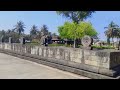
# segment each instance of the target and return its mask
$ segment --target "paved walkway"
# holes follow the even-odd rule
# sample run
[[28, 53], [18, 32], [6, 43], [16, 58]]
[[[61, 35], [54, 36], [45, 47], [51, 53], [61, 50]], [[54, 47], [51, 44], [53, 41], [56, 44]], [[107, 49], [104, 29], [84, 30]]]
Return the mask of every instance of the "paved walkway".
[[34, 62], [29, 61], [22, 59], [12, 56], [1, 53], [0, 54], [0, 79], [87, 79], [89, 78], [77, 75], [67, 72], [52, 68], [44, 65], [38, 64]]

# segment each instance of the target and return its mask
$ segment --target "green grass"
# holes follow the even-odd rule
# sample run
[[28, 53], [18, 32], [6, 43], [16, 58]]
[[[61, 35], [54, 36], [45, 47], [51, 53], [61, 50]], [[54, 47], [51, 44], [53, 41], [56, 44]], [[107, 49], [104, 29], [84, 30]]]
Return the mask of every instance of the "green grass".
[[91, 46], [94, 48], [101, 49], [116, 49], [114, 47], [110, 46], [100, 46], [102, 47], [98, 46], [93, 46], [95, 45]]
[[24, 45], [32, 45], [32, 46], [36, 45], [37, 46], [41, 44], [37, 43], [27, 43]]
[[[91, 47], [98, 49], [116, 49], [114, 47], [110, 46], [105, 46], [99, 47], [101, 46], [94, 46], [94, 45]], [[58, 46], [62, 46], [69, 47], [73, 47], [73, 44], [72, 46], [63, 44], [49, 44], [47, 45], [51, 47]], [[41, 45], [38, 43], [26, 43], [26, 45], [37, 46]], [[80, 46], [82, 45], [78, 45], [78, 48], [82, 47]]]
[[[69, 47], [73, 47], [73, 45], [70, 45], [66, 44], [68, 45], [62, 44], [49, 44], [47, 45], [51, 47], [58, 46], [62, 46]], [[41, 44], [34, 42], [36, 43], [31, 42], [33, 43], [26, 43], [26, 45], [39, 46]], [[78, 49], [80, 46], [82, 45], [78, 45]]]
[[48, 46], [66, 46], [63, 44], [48, 44]]

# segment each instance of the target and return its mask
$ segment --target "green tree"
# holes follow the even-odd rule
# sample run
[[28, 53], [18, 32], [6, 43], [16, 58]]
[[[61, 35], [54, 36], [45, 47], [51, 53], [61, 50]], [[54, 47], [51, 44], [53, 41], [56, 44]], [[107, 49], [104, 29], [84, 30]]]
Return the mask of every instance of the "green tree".
[[116, 28], [114, 31], [114, 37], [117, 38], [117, 43], [119, 41], [120, 35], [120, 28]]
[[5, 36], [5, 32], [6, 34], [5, 30], [2, 30], [0, 34], [0, 36]]
[[3, 31], [0, 31], [0, 39], [3, 39], [4, 42], [5, 40], [6, 33], [5, 30], [1, 30]]
[[57, 36], [57, 34], [56, 33], [52, 33], [51, 36]]
[[[93, 28], [91, 23], [87, 22], [82, 22], [78, 24], [75, 23], [65, 22], [63, 26], [59, 26], [58, 29], [59, 34], [61, 38], [66, 39], [73, 39], [74, 41], [74, 37], [76, 39], [81, 39], [83, 36], [88, 35], [92, 37], [97, 36], [97, 33], [95, 29]], [[74, 30], [76, 29], [76, 34], [74, 34]], [[77, 26], [77, 30], [76, 28]]]
[[33, 39], [34, 38], [37, 36], [38, 31], [37, 26], [33, 25], [30, 31], [30, 35]]
[[20, 36], [23, 32], [24, 34], [24, 30], [25, 26], [23, 22], [21, 21], [17, 22], [17, 24], [15, 26], [14, 31], [15, 29], [17, 33], [18, 32]]
[[[94, 14], [94, 11], [57, 11], [57, 14], [61, 15], [73, 21], [73, 23], [78, 24], [82, 21], [88, 18], [89, 16], [90, 18], [93, 12]], [[74, 38], [74, 49], [76, 46], [76, 38]], [[76, 34], [77, 24], [76, 27], [73, 31], [75, 32], [73, 34], [77, 35]]]
[[64, 26], [59, 26], [58, 29], [59, 36], [63, 39], [68, 39], [70, 37], [66, 34], [68, 34], [68, 29], [65, 27], [65, 25], [67, 22], [64, 24]]
[[[78, 32], [82, 32], [80, 31], [84, 32], [82, 34], [82, 36], [87, 35], [91, 36], [92, 37], [96, 36], [98, 34], [94, 28], [93, 27], [91, 23], [89, 22], [81, 22], [79, 28], [78, 27]], [[82, 31], [79, 30], [80, 28], [81, 30]]]
[[50, 32], [48, 32], [48, 36], [50, 36], [51, 38], [52, 34], [51, 32]]
[[[105, 27], [105, 29], [108, 29], [104, 32], [107, 37], [107, 41], [109, 45], [110, 44], [110, 40], [112, 37], [112, 42], [114, 43], [114, 40], [113, 39], [116, 37], [118, 37], [119, 29], [118, 28], [119, 26], [112, 21], [111, 22], [108, 26], [109, 27]], [[112, 45], [114, 46], [114, 44]]]
[[47, 25], [43, 25], [41, 28], [41, 31], [39, 31], [45, 35], [48, 35], [49, 31], [48, 33], [48, 29]]

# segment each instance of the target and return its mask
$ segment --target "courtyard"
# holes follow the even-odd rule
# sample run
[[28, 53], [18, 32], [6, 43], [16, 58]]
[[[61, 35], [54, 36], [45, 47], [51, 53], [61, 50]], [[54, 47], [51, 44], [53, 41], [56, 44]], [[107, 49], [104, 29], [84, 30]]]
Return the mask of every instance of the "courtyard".
[[0, 79], [89, 79], [86, 77], [78, 75], [63, 71], [53, 68], [39, 64], [38, 64], [34, 62], [29, 61], [22, 59], [12, 56], [1, 53], [0, 54]]

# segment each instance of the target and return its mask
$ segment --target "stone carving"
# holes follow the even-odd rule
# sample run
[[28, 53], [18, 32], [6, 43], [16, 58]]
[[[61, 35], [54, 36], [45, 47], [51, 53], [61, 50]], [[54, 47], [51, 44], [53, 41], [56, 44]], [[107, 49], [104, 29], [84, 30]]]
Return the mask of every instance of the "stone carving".
[[87, 35], [83, 37], [81, 41], [82, 44], [84, 49], [91, 49], [91, 46], [93, 42], [93, 40], [89, 35], [88, 37]]
[[81, 41], [83, 46], [85, 47], [89, 47], [93, 42], [92, 38], [89, 36], [84, 36]]

